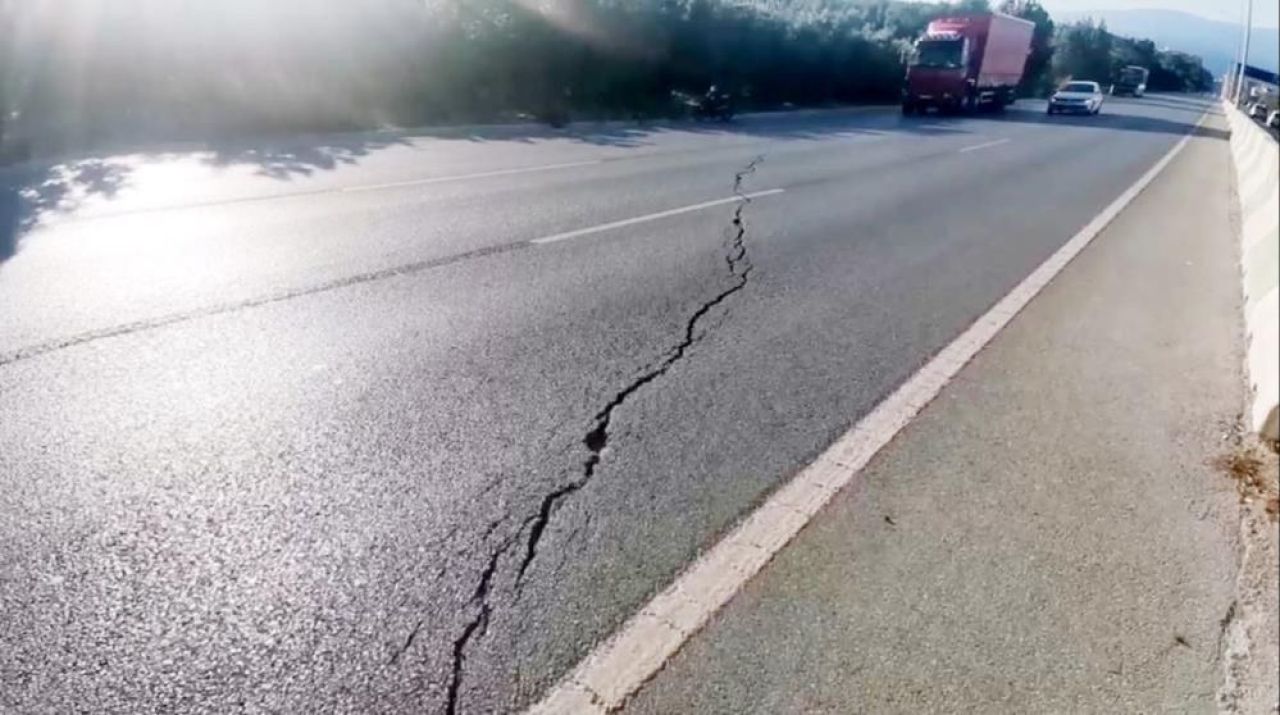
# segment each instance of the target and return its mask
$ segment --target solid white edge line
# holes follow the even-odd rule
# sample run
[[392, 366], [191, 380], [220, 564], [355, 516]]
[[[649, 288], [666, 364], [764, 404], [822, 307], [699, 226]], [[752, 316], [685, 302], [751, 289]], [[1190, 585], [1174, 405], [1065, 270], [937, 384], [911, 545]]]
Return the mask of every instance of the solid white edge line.
[[[628, 698], [661, 669], [669, 659], [843, 488], [852, 482], [864, 466], [920, 412], [978, 352], [984, 348], [1059, 272], [1159, 175], [1188, 142], [1193, 133], [1188, 133], [1140, 178], [994, 306], [809, 465], [779, 489], [712, 548], [694, 561], [674, 582], [636, 613], [612, 636], [596, 647], [529, 711], [529, 715], [601, 715], [622, 707]], [[1204, 114], [1195, 126], [1199, 129], [1208, 115]]]
[[425, 178], [398, 182], [344, 187], [340, 191], [348, 193], [433, 184], [484, 178], [507, 176], [546, 171], [591, 166], [601, 164], [603, 160], [584, 161], [516, 168], [466, 174]]
[[668, 217], [701, 210], [717, 206], [749, 200], [761, 197], [783, 193], [786, 189], [778, 188], [729, 197], [681, 207], [636, 217], [552, 235], [531, 240], [530, 243], [539, 245], [557, 242]]
[[965, 153], [1001, 145], [1010, 142], [1011, 138], [1003, 138], [1000, 139], [959, 149], [959, 153]]

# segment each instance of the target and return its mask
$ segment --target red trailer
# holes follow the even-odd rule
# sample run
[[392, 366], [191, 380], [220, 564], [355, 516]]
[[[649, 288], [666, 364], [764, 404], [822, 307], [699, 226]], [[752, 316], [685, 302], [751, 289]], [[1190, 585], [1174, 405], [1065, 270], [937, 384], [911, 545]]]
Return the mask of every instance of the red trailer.
[[929, 24], [924, 35], [917, 41], [906, 76], [902, 104], [904, 115], [934, 107], [947, 111], [974, 110], [980, 107], [1001, 108], [1013, 102], [1017, 86], [1021, 81], [1030, 49], [1035, 23], [998, 13], [939, 18]]

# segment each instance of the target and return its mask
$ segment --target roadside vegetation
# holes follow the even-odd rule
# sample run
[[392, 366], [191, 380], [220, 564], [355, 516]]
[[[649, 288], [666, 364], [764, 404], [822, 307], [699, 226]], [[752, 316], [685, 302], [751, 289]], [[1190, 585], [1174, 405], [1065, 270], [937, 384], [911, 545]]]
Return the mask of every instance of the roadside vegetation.
[[1107, 31], [1105, 25], [1086, 21], [1063, 27], [1056, 33], [1052, 75], [1056, 77], [1094, 80], [1106, 85], [1122, 67], [1133, 65], [1145, 67], [1150, 71], [1146, 87], [1151, 91], [1207, 91], [1213, 87], [1214, 76], [1203, 67], [1200, 58], [1181, 52], [1157, 49], [1155, 43], [1149, 40], [1116, 36]]
[[[672, 92], [700, 93], [713, 83], [733, 93], [740, 109], [895, 101], [912, 41], [935, 16], [990, 9], [987, 0], [923, 3], [877, 0], [356, 0], [318, 4], [309, 0], [178, 2], [167, 0], [0, 0], [0, 154], [14, 158], [42, 148], [83, 148], [116, 142], [194, 139], [247, 132], [306, 131], [538, 118], [550, 121], [604, 117], [640, 118], [669, 116], [676, 109]], [[1213, 80], [1194, 57], [1157, 50], [1151, 42], [1117, 37], [1092, 24], [1057, 27], [1036, 0], [1004, 0], [997, 8], [1036, 21], [1037, 29], [1025, 93], [1043, 95], [1062, 77], [1108, 80], [1116, 67], [1131, 63], [1151, 67], [1151, 90], [1205, 90]]]

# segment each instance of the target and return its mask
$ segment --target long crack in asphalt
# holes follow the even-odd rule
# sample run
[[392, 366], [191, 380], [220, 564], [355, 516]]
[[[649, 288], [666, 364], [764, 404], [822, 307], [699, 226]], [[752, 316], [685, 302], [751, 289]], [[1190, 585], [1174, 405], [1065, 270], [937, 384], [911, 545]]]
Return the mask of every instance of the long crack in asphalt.
[[[516, 574], [515, 588], [518, 595], [523, 585], [525, 576], [538, 554], [538, 548], [547, 527], [564, 500], [585, 487], [597, 473], [610, 438], [610, 427], [614, 412], [643, 387], [666, 374], [706, 334], [698, 332], [699, 324], [709, 312], [746, 287], [753, 268], [745, 243], [746, 230], [742, 213], [752, 200], [743, 192], [743, 183], [765, 159], [761, 154], [734, 175], [733, 192], [739, 199], [732, 217], [732, 231], [727, 242], [725, 258], [733, 283], [697, 308], [686, 321], [681, 341], [668, 351], [662, 360], [614, 395], [595, 415], [592, 425], [582, 440], [588, 451], [579, 477], [543, 496], [536, 513], [526, 518], [521, 526], [492, 553], [469, 603], [477, 608], [475, 614], [452, 644], [452, 671], [447, 691], [446, 714], [455, 715], [458, 710], [460, 693], [465, 674], [466, 650], [472, 641], [486, 632], [493, 607], [489, 599], [492, 583], [501, 561], [527, 526], [528, 531], [523, 558]], [[412, 633], [401, 650], [407, 650], [413, 639]]]
[[743, 191], [743, 183], [747, 177], [754, 173], [764, 157], [758, 156], [734, 175], [733, 192], [739, 199], [732, 218], [733, 232], [725, 258], [731, 275], [735, 279], [732, 285], [701, 305], [686, 321], [683, 338], [657, 365], [637, 378], [614, 396], [595, 416], [593, 425], [582, 441], [589, 451], [579, 478], [544, 496], [531, 526], [524, 556], [517, 575], [516, 583], [519, 588], [527, 571], [537, 556], [537, 550], [546, 527], [561, 502], [587, 485], [598, 470], [604, 451], [608, 446], [610, 426], [614, 412], [641, 388], [666, 374], [702, 336], [697, 331], [699, 322], [714, 308], [746, 287], [753, 267], [746, 250], [743, 212], [751, 200]]

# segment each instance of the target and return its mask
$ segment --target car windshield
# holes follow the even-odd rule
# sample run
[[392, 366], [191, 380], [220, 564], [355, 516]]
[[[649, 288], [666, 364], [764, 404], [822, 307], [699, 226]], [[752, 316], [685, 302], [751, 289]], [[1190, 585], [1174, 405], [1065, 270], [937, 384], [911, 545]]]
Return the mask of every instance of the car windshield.
[[960, 68], [962, 64], [963, 44], [961, 40], [922, 40], [917, 44], [915, 57], [913, 62], [914, 66], [944, 68]]
[[1060, 91], [1078, 93], [1092, 93], [1096, 91], [1096, 87], [1093, 83], [1073, 82], [1063, 86]]

